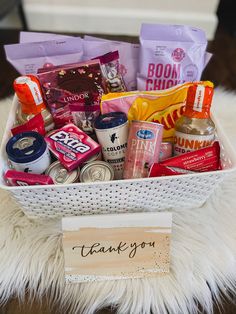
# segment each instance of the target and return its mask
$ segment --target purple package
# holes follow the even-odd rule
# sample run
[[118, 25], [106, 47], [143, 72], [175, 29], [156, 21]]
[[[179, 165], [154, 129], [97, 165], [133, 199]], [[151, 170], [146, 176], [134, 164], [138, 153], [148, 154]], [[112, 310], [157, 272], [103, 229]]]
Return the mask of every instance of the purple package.
[[33, 32], [29, 32], [22, 31], [20, 32], [19, 43], [21, 43], [38, 42], [45, 41], [62, 39], [67, 38], [73, 38], [73, 36], [70, 36], [58, 34], [49, 33]]
[[158, 90], [167, 89], [173, 86], [189, 81], [196, 81], [200, 80], [202, 72], [210, 58], [210, 54], [206, 53], [207, 41], [204, 31], [192, 27], [181, 25], [142, 24], [140, 38], [141, 47], [140, 48], [139, 71], [137, 79], [138, 90]]
[[105, 86], [105, 91], [106, 93], [115, 92], [122, 92], [127, 90], [122, 76], [119, 62], [119, 53], [118, 51], [114, 51], [105, 54], [101, 56], [96, 57], [100, 62], [101, 69], [104, 80]]
[[99, 107], [101, 96], [103, 92], [103, 80], [99, 60], [90, 61], [76, 64], [70, 64], [52, 67], [42, 73], [42, 69], [39, 69], [38, 77], [41, 84], [45, 100], [52, 113], [56, 127], [58, 128], [65, 125], [73, 120], [71, 113], [70, 106], [72, 104], [79, 105], [81, 109], [82, 107], [84, 112], [88, 111], [91, 112], [91, 108], [97, 110], [97, 106]]
[[4, 46], [6, 54], [7, 59], [16, 69], [19, 73], [23, 75], [28, 74], [37, 74], [37, 69], [48, 66], [79, 62], [83, 59], [83, 42], [81, 38], [77, 37], [78, 38], [66, 38], [55, 40], [46, 41], [40, 42], [33, 42], [20, 44], [6, 45]]
[[135, 90], [137, 89], [137, 81], [136, 79], [138, 67], [139, 51], [139, 44], [128, 43], [126, 42], [113, 41], [105, 39], [98, 38], [90, 36], [84, 36], [84, 55], [89, 59], [94, 58], [98, 55], [101, 55], [113, 51], [119, 51], [120, 68], [120, 72], [123, 77], [126, 87], [128, 91]]

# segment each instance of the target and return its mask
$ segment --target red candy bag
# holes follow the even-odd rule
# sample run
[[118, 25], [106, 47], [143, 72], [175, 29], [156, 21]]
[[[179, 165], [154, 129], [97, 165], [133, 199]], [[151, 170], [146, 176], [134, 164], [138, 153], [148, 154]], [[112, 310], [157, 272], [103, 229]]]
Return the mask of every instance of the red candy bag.
[[14, 137], [17, 134], [24, 132], [30, 131], [34, 131], [44, 136], [46, 132], [45, 131], [45, 127], [43, 118], [41, 113], [40, 113], [36, 115], [24, 124], [17, 126], [11, 129], [11, 131]]
[[38, 185], [43, 185], [54, 184], [54, 183], [51, 177], [47, 175], [35, 174], [22, 172], [14, 170], [9, 170], [5, 173], [4, 177], [8, 185], [13, 186], [19, 186]]
[[193, 173], [195, 172], [183, 169], [171, 167], [165, 166], [161, 164], [157, 163], [156, 163], [151, 166], [149, 174], [149, 177], [155, 177], [166, 176], [179, 175], [184, 174]]
[[155, 163], [150, 167], [149, 177], [153, 177], [164, 176], [185, 174], [197, 172], [203, 172], [220, 170], [222, 169], [220, 159], [220, 147], [219, 142], [215, 142], [212, 146], [207, 147], [191, 152], [167, 159], [160, 163]]
[[171, 158], [168, 159], [162, 162], [161, 165], [189, 170], [192, 171], [202, 172], [219, 170], [221, 169], [220, 156], [220, 147], [219, 142], [216, 141], [212, 146], [207, 147], [191, 152], [184, 154]]

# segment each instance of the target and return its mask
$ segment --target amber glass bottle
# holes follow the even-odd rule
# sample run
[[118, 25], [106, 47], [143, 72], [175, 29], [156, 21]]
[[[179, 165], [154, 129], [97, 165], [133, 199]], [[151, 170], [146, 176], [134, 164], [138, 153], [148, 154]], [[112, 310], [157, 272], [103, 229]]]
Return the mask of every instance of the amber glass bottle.
[[213, 92], [213, 87], [196, 84], [192, 85], [194, 86], [190, 86], [188, 91], [185, 111], [181, 118], [178, 119], [176, 123], [175, 130], [174, 155], [178, 155], [192, 151], [200, 149], [204, 147], [210, 146], [213, 142], [215, 138], [215, 127], [214, 123], [211, 119], [210, 114], [210, 109], [212, 100]]

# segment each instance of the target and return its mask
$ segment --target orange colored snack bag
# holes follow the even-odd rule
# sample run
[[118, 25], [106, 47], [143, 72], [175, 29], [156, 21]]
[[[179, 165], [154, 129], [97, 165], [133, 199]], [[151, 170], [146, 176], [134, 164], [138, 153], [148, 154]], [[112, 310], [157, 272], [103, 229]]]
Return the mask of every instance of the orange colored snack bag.
[[[117, 93], [110, 93], [102, 96], [101, 103], [101, 110], [102, 114], [117, 111], [126, 113], [129, 121], [136, 120], [154, 122], [162, 124], [164, 125], [163, 141], [173, 141], [175, 122], [183, 115], [188, 88], [194, 84], [191, 81], [165, 90], [155, 91], [136, 91]], [[199, 81], [198, 84], [213, 87], [213, 83], [209, 81]]]

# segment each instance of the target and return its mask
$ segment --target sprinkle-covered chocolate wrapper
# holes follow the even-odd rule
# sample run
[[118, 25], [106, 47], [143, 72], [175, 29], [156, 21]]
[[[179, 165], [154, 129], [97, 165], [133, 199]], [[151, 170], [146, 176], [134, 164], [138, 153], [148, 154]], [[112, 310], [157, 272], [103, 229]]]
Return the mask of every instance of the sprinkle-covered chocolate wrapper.
[[84, 112], [87, 106], [99, 105], [102, 93], [103, 93], [103, 82], [99, 59], [78, 64], [71, 64], [59, 66], [50, 69], [46, 72], [42, 72], [40, 69], [38, 76], [43, 90], [44, 96], [51, 111], [57, 128], [62, 126], [72, 121], [71, 112], [69, 108], [69, 104], [77, 104], [85, 106]]

